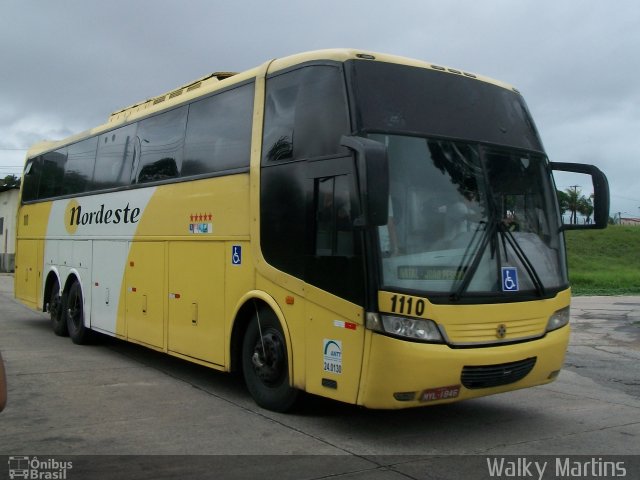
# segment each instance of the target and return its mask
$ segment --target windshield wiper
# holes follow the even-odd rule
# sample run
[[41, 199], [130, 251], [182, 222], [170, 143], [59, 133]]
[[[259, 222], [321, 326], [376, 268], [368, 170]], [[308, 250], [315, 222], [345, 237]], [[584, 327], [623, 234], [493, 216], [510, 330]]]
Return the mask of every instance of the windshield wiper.
[[[475, 230], [473, 236], [466, 249], [461, 262], [457, 269], [456, 276], [460, 273], [464, 272], [463, 277], [456, 291], [450, 297], [451, 301], [458, 301], [467, 289], [480, 264], [485, 251], [490, 241], [494, 236], [498, 227], [498, 222], [489, 220], [488, 228], [486, 222], [482, 221]], [[464, 266], [465, 260], [470, 252], [476, 236], [483, 224], [485, 227], [483, 235], [480, 239], [478, 246], [473, 253], [473, 261], [465, 270]]]
[[[544, 286], [535, 268], [515, 238], [512, 232], [504, 225], [500, 221], [500, 226], [499, 230], [503, 239], [506, 238], [509, 244], [515, 252], [519, 260], [524, 267], [532, 282], [539, 297], [543, 297], [545, 293]], [[506, 248], [503, 246], [506, 256]]]
[[[513, 235], [498, 218], [494, 215], [489, 220], [488, 228], [486, 222], [481, 222], [470, 241], [456, 272], [456, 277], [463, 272], [463, 277], [457, 289], [450, 297], [451, 301], [458, 301], [465, 292], [478, 269], [484, 254], [489, 243], [499, 231], [504, 243], [505, 238], [515, 253], [531, 280], [538, 296], [543, 297], [545, 293], [544, 286], [535, 268]], [[485, 225], [484, 233], [479, 242], [477, 247], [473, 253], [473, 261], [465, 270], [464, 266], [465, 260], [469, 255], [476, 236], [482, 225]], [[502, 246], [507, 256], [507, 250], [506, 245]], [[500, 259], [500, 255], [498, 255], [498, 262], [502, 263]]]

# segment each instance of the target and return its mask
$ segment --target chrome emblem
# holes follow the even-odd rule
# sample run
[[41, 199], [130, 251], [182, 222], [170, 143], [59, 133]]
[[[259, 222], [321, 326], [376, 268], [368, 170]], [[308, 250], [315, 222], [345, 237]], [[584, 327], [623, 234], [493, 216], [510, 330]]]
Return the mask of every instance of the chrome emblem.
[[507, 328], [505, 324], [499, 324], [496, 330], [496, 337], [499, 339], [504, 339], [506, 336], [507, 332]]

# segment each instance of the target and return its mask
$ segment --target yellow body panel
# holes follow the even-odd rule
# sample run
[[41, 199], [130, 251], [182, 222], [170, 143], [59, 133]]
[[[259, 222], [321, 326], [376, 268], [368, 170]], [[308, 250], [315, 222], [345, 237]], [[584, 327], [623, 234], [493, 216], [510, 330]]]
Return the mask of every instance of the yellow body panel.
[[[544, 338], [529, 342], [491, 347], [467, 349], [453, 349], [449, 346], [408, 342], [367, 331], [368, 355], [366, 369], [363, 374], [358, 403], [369, 408], [392, 409], [430, 405], [444, 403], [503, 392], [547, 383], [554, 380], [562, 366], [569, 339], [569, 326], [547, 334]], [[535, 367], [525, 378], [515, 383], [497, 387], [476, 389], [468, 389], [461, 385], [460, 375], [464, 366], [495, 365], [519, 361], [531, 357], [537, 357]], [[453, 386], [459, 387], [459, 392], [455, 397], [431, 401], [420, 401], [421, 394], [426, 390]], [[398, 401], [393, 393], [414, 394], [410, 400]]]
[[126, 335], [128, 339], [160, 348], [164, 347], [165, 295], [165, 244], [161, 242], [132, 242], [129, 254], [129, 259], [125, 275]]
[[[116, 334], [121, 337], [173, 353], [220, 365], [225, 364], [225, 287], [235, 276], [231, 275], [225, 283], [225, 274], [232, 244], [239, 244], [248, 237], [248, 175], [242, 174], [168, 185], [157, 188], [141, 215], [134, 240], [129, 244], [125, 278], [121, 293], [126, 309], [119, 309]], [[239, 282], [245, 289], [248, 283], [246, 272], [253, 269], [249, 263], [233, 272], [244, 271], [246, 276]], [[205, 226], [206, 231], [194, 231], [192, 225]], [[250, 261], [250, 255], [245, 247], [245, 261]], [[234, 196], [234, 202], [230, 203], [225, 199]]]
[[305, 333], [306, 361], [306, 388], [308, 392], [350, 403], [356, 403], [362, 368], [363, 349], [365, 334], [362, 317], [362, 308], [345, 301], [313, 287], [309, 287], [306, 305], [306, 321], [307, 327]]
[[26, 304], [34, 308], [36, 307], [38, 297], [37, 292], [41, 269], [39, 262], [39, 253], [42, 249], [42, 240], [22, 240], [18, 242], [19, 248], [16, 254], [16, 262], [14, 282], [15, 282], [15, 295]]
[[224, 318], [224, 291], [225, 277], [224, 272], [225, 244], [221, 242], [184, 242], [172, 242], [169, 246], [169, 290], [168, 347], [170, 351], [222, 365], [224, 361], [224, 341], [225, 337]]
[[20, 209], [17, 220], [16, 250], [14, 284], [16, 297], [32, 308], [43, 308], [42, 290], [41, 285], [44, 260], [44, 245], [51, 206], [50, 202], [45, 202]]

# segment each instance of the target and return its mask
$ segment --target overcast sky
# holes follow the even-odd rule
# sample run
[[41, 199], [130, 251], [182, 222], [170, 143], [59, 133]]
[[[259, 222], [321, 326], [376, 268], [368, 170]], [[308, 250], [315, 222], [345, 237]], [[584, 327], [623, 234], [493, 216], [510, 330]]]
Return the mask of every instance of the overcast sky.
[[[2, 0], [0, 14], [0, 174], [21, 173], [26, 148], [39, 139], [59, 139], [105, 122], [111, 112], [166, 91], [214, 71], [242, 71], [276, 57], [319, 48], [351, 47], [412, 57], [497, 78], [516, 86], [523, 94], [534, 117], [551, 161], [595, 163], [608, 175], [611, 189], [612, 213], [640, 217], [640, 3], [636, 0], [423, 0], [380, 2], [369, 0], [231, 0]], [[570, 181], [558, 177], [558, 187], [564, 189]]]

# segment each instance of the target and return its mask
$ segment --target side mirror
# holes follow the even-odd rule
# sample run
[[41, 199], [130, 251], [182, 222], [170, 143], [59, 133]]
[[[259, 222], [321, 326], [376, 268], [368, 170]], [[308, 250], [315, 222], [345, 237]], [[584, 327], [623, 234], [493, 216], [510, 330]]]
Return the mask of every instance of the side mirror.
[[356, 136], [342, 136], [340, 144], [356, 153], [356, 167], [364, 220], [367, 225], [374, 226], [386, 225], [388, 221], [389, 191], [389, 175], [387, 149], [382, 143], [373, 140]]
[[591, 178], [593, 186], [593, 207], [594, 223], [588, 224], [563, 224], [563, 230], [586, 229], [602, 229], [607, 227], [609, 216], [609, 203], [610, 201], [608, 181], [604, 173], [599, 169], [592, 165], [573, 163], [566, 163], [550, 162], [550, 166], [553, 170], [574, 173], [589, 175]]

